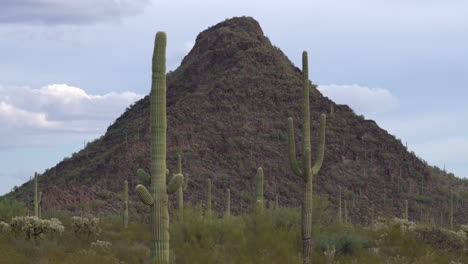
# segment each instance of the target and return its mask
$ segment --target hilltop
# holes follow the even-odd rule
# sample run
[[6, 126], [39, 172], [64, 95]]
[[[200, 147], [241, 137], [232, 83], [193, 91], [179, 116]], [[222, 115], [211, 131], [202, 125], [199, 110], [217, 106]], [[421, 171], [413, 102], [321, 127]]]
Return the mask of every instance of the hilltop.
[[[196, 204], [205, 200], [206, 180], [211, 177], [213, 183], [214, 209], [221, 212], [224, 207], [225, 188], [231, 188], [232, 210], [237, 212], [249, 209], [253, 202], [256, 167], [263, 166], [265, 173], [265, 198], [272, 201], [277, 193], [282, 206], [299, 206], [301, 180], [293, 175], [289, 165], [286, 136], [287, 130], [287, 117], [292, 116], [296, 121], [296, 140], [301, 140], [301, 71], [264, 34], [258, 22], [251, 17], [236, 17], [212, 26], [198, 35], [194, 46], [178, 68], [167, 75], [168, 133], [168, 168], [175, 171], [177, 152], [183, 153], [183, 171], [191, 177], [185, 196], [186, 201]], [[404, 199], [409, 199], [410, 219], [431, 220], [444, 225], [448, 223], [449, 189], [453, 189], [455, 200], [455, 223], [466, 223], [468, 219], [468, 182], [429, 165], [408, 150], [397, 138], [378, 126], [375, 122], [355, 114], [348, 105], [338, 105], [320, 93], [314, 84], [311, 92], [312, 146], [316, 146], [319, 114], [328, 113], [325, 159], [322, 170], [314, 181], [316, 195], [327, 196], [335, 205], [339, 186], [343, 187], [343, 196], [350, 205], [349, 213], [354, 223], [368, 223], [373, 207], [376, 214], [389, 212], [401, 217]], [[136, 185], [136, 170], [141, 167], [149, 171], [149, 97], [147, 96], [127, 109], [107, 130], [103, 136], [87, 145], [84, 149], [45, 171], [39, 185], [43, 192], [43, 210], [65, 210], [71, 212], [119, 212], [123, 180], [129, 180], [130, 190]], [[28, 182], [5, 196], [32, 203], [32, 182]], [[146, 210], [138, 203], [133, 203], [133, 213]], [[310, 67], [320, 67], [310, 58]], [[135, 194], [131, 192], [131, 198], [135, 199]]]

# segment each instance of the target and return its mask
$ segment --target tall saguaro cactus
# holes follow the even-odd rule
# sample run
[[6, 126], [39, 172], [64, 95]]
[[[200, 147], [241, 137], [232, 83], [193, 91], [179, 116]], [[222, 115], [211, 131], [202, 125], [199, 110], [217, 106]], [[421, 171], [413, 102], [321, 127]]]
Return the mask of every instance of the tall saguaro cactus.
[[136, 186], [136, 192], [141, 201], [145, 204], [151, 207], [151, 229], [152, 235], [150, 249], [151, 259], [159, 263], [169, 263], [170, 250], [169, 243], [169, 223], [168, 200], [168, 194], [175, 193], [183, 183], [184, 179], [183, 175], [179, 173], [174, 175], [168, 184], [166, 184], [166, 137], [167, 127], [166, 104], [166, 46], [167, 38], [165, 32], [157, 32], [155, 40], [155, 44], [152, 62], [152, 84], [150, 96], [151, 103], [150, 112], [151, 142], [151, 174], [149, 175], [142, 169], [138, 169], [138, 175], [151, 179], [151, 186], [149, 192], [144, 186], [140, 184]]
[[264, 179], [264, 175], [262, 167], [259, 167], [257, 170], [256, 181], [256, 205], [255, 203], [256, 212], [259, 213], [263, 212], [264, 204], [264, 194], [263, 189]]
[[303, 188], [302, 211], [302, 220], [303, 264], [311, 264], [312, 240], [311, 234], [312, 228], [312, 180], [315, 175], [317, 175], [322, 165], [324, 157], [325, 143], [325, 135], [326, 117], [323, 113], [320, 118], [320, 134], [316, 160], [313, 167], [311, 165], [311, 150], [310, 127], [310, 85], [308, 75], [308, 62], [307, 53], [305, 50], [302, 55], [303, 71], [302, 69], [303, 79], [303, 139], [302, 137], [303, 145], [302, 166], [300, 167], [296, 159], [294, 128], [293, 120], [290, 116], [288, 119], [289, 127], [288, 131], [289, 159], [294, 174], [302, 178], [304, 182]]
[[[183, 194], [186, 189], [187, 189], [188, 183], [188, 174], [184, 175], [184, 180], [182, 185], [178, 188], [177, 193], [177, 203], [179, 212], [179, 216], [182, 220], [183, 219], [183, 215], [184, 201]], [[182, 160], [180, 152], [178, 155], [178, 174], [182, 174]]]
[[124, 228], [127, 229], [128, 225], [128, 182], [126, 179], [124, 182], [124, 205], [123, 220]]

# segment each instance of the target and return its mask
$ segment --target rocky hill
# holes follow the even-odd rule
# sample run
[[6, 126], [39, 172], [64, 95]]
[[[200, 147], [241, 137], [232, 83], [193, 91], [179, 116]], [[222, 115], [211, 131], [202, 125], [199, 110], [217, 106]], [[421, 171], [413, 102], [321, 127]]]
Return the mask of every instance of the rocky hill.
[[[214, 209], [220, 211], [224, 209], [225, 189], [231, 188], [232, 210], [238, 212], [247, 210], [253, 204], [256, 168], [262, 166], [265, 172], [265, 197], [272, 201], [277, 193], [282, 206], [300, 206], [300, 179], [294, 175], [289, 167], [286, 136], [288, 115], [296, 120], [296, 140], [301, 141], [301, 72], [263, 33], [257, 21], [249, 17], [240, 17], [226, 20], [200, 33], [193, 48], [174, 72], [168, 73], [168, 169], [175, 170], [177, 152], [183, 153], [183, 171], [191, 178], [185, 195], [186, 201], [197, 205], [205, 200], [206, 180], [211, 177], [213, 183]], [[349, 201], [349, 212], [353, 222], [367, 222], [373, 214], [391, 213], [401, 217], [405, 198], [409, 201], [410, 219], [432, 221], [447, 225], [451, 187], [453, 189], [455, 204], [455, 223], [466, 223], [468, 219], [468, 182], [429, 165], [413, 153], [409, 153], [401, 141], [381, 128], [373, 121], [357, 115], [347, 105], [337, 105], [318, 91], [314, 85], [311, 92], [312, 146], [316, 145], [319, 113], [328, 113], [325, 160], [321, 171], [314, 181], [316, 194], [326, 197], [335, 205], [339, 186], [343, 187], [343, 198]], [[129, 181], [131, 191], [137, 183], [136, 170], [141, 167], [149, 171], [149, 98], [145, 97], [130, 107], [109, 127], [104, 135], [48, 170], [42, 176], [39, 185], [43, 192], [43, 210], [56, 210], [119, 213], [124, 179]], [[28, 182], [6, 196], [32, 203], [32, 182]], [[139, 203], [133, 203], [133, 212], [145, 211]], [[309, 57], [311, 67], [320, 67]], [[131, 198], [136, 199], [135, 193], [131, 192]]]

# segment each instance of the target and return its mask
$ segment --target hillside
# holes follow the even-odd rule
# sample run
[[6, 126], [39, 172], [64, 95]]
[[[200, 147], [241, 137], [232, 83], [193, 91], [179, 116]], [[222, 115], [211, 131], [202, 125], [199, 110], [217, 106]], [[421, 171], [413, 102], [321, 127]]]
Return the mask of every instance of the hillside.
[[[186, 201], [196, 204], [205, 200], [205, 182], [210, 177], [213, 182], [214, 209], [220, 211], [224, 208], [225, 188], [231, 188], [232, 211], [247, 210], [253, 202], [254, 178], [257, 167], [262, 166], [265, 172], [265, 197], [272, 201], [277, 193], [281, 205], [300, 206], [300, 179], [294, 176], [289, 166], [286, 137], [288, 115], [296, 120], [296, 140], [301, 140], [301, 72], [264, 34], [257, 21], [247, 16], [224, 21], [200, 33], [193, 48], [174, 72], [168, 73], [168, 168], [173, 171], [176, 166], [176, 152], [183, 152], [183, 170], [191, 178], [185, 195]], [[449, 190], [452, 185], [455, 199], [455, 223], [468, 223], [468, 182], [430, 166], [413, 153], [409, 153], [402, 143], [372, 121], [357, 115], [347, 105], [337, 105], [313, 87], [311, 95], [311, 107], [313, 146], [317, 137], [318, 115], [328, 113], [325, 159], [324, 166], [313, 184], [318, 195], [328, 196], [335, 205], [339, 186], [343, 187], [343, 196], [350, 205], [349, 212], [353, 222], [367, 222], [371, 216], [373, 207], [376, 213], [392, 212], [398, 216], [402, 215], [404, 198], [409, 200], [410, 219], [432, 221], [446, 225], [448, 221]], [[82, 150], [47, 170], [41, 178], [39, 187], [43, 192], [43, 210], [59, 210], [119, 213], [123, 180], [128, 180], [132, 191], [136, 183], [136, 170], [141, 167], [149, 171], [149, 98], [145, 97], [130, 107], [110, 126], [102, 137], [90, 143]], [[7, 196], [32, 204], [32, 182], [27, 182]], [[141, 212], [146, 209], [138, 203], [133, 203], [132, 210]], [[310, 67], [319, 67], [311, 57]]]

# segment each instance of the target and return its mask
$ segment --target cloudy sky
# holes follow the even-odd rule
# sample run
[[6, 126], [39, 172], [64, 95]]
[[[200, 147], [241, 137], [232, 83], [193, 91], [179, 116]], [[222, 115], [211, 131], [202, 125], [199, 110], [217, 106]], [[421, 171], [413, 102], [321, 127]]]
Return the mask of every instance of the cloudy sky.
[[382, 127], [408, 143], [409, 148], [431, 164], [446, 168], [460, 177], [468, 177], [468, 121], [466, 123], [468, 90], [468, 1], [402, 0], [322, 0], [308, 1], [242, 0], [225, 2], [212, 0], [199, 1], [178, 0], [1, 0], [0, 6], [0, 128], [0, 195], [25, 182], [36, 171], [41, 172], [82, 148], [84, 140], [91, 141], [104, 133], [106, 128], [131, 104], [149, 92], [150, 82], [150, 61], [155, 31], [163, 30], [168, 33], [168, 68], [173, 71], [193, 45], [195, 38], [199, 32], [227, 18], [245, 15], [252, 16], [259, 21], [265, 33], [276, 46], [280, 47], [295, 64], [300, 65], [301, 50], [309, 50], [311, 80], [320, 85], [320, 90], [336, 102], [350, 105], [356, 112], [376, 121]]

